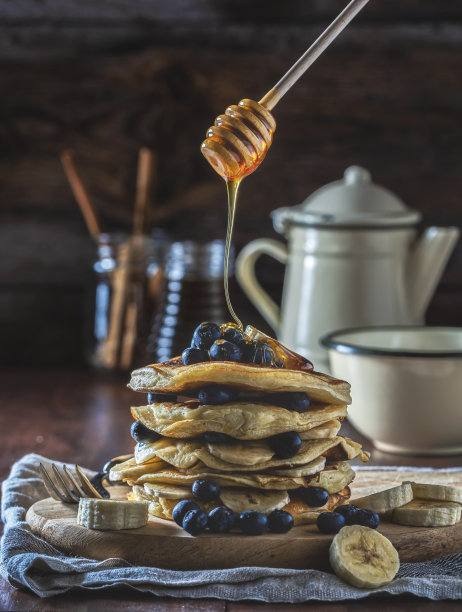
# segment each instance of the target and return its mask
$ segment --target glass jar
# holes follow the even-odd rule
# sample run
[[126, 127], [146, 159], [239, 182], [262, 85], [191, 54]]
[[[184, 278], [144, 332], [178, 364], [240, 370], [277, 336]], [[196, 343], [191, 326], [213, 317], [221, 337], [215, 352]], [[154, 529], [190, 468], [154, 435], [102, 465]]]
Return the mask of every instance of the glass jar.
[[[169, 247], [165, 267], [166, 287], [163, 299], [153, 325], [148, 346], [153, 362], [162, 362], [181, 354], [184, 349], [190, 345], [192, 334], [197, 325], [203, 321], [210, 321], [219, 324], [228, 321], [229, 315], [225, 299], [223, 284], [223, 268], [225, 245], [224, 240], [215, 240], [208, 243], [201, 243], [192, 241], [174, 242]], [[234, 253], [231, 247], [229, 273], [232, 287], [232, 278], [234, 263]]]
[[126, 371], [146, 363], [147, 355], [147, 340], [151, 323], [157, 312], [165, 286], [164, 262], [167, 242], [164, 233], [157, 232], [151, 236], [138, 236], [119, 234], [102, 234], [98, 246], [98, 258], [94, 265], [96, 280], [91, 319], [93, 328], [90, 335], [89, 362], [96, 367], [105, 369]]

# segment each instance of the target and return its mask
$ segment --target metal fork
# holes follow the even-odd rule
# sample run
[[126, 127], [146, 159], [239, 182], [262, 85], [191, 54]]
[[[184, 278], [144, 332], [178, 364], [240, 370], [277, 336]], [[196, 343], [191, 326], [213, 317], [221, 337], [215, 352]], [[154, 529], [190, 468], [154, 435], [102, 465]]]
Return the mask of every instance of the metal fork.
[[102, 496], [94, 487], [78, 465], [75, 465], [75, 471], [78, 478], [78, 482], [66, 465], [64, 465], [61, 472], [53, 462], [51, 466], [54, 478], [51, 477], [41, 462], [40, 469], [44, 484], [50, 496], [57, 500], [66, 503], [78, 503], [80, 498], [98, 498], [102, 499]]

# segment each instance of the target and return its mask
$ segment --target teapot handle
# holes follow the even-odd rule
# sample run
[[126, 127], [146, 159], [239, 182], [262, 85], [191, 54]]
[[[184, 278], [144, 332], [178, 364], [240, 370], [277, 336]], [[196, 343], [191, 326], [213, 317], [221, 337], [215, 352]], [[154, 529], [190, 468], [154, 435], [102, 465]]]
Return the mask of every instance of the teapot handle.
[[236, 278], [244, 291], [257, 309], [273, 329], [278, 333], [280, 324], [280, 308], [261, 286], [257, 280], [255, 273], [255, 263], [262, 254], [266, 254], [274, 258], [281, 263], [286, 264], [288, 257], [288, 251], [286, 247], [283, 243], [270, 239], [258, 239], [251, 242], [242, 249], [236, 260]]

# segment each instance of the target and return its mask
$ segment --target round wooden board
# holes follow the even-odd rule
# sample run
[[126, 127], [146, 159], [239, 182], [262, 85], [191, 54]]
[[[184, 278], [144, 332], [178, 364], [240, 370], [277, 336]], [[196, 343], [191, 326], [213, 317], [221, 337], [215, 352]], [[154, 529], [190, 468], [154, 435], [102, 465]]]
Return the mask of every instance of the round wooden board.
[[[98, 531], [85, 528], [76, 523], [77, 505], [64, 504], [48, 498], [35, 503], [29, 510], [26, 519], [33, 532], [61, 550], [72, 555], [102, 560], [113, 557], [121, 557], [134, 564], [179, 570], [212, 569], [252, 566], [303, 569], [325, 569], [329, 567], [328, 552], [333, 536], [320, 534], [315, 525], [297, 526], [286, 534], [266, 534], [254, 537], [238, 533], [216, 534], [205, 533], [193, 538], [174, 523], [166, 520], [151, 518], [147, 526], [139, 529], [116, 531]], [[462, 523], [450, 527], [434, 528], [408, 527], [382, 522], [378, 530], [391, 540], [398, 551], [401, 562], [423, 561], [462, 550]], [[125, 498], [127, 487], [111, 487], [112, 498]]]

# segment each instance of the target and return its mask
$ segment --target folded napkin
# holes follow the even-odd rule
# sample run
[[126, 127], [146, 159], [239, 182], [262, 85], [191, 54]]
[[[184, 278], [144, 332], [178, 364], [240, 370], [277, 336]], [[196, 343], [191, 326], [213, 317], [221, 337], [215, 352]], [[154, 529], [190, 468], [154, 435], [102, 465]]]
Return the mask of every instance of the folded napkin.
[[102, 561], [67, 556], [31, 532], [25, 520], [26, 511], [35, 502], [48, 496], [41, 479], [38, 466], [40, 462], [51, 463], [48, 459], [29, 453], [13, 465], [9, 478], [2, 484], [2, 519], [5, 525], [0, 554], [0, 574], [15, 587], [27, 587], [42, 598], [66, 592], [72, 588], [97, 589], [117, 585], [124, 585], [143, 592], [150, 592], [155, 595], [190, 598], [218, 598], [234, 601], [251, 599], [267, 602], [297, 603], [312, 600], [333, 601], [364, 598], [371, 594], [411, 594], [432, 599], [462, 599], [462, 553], [427, 562], [403, 564], [396, 579], [388, 585], [371, 591], [352, 587], [332, 574], [315, 570], [300, 570], [248, 567], [222, 570], [176, 571], [136, 566], [116, 557]]

